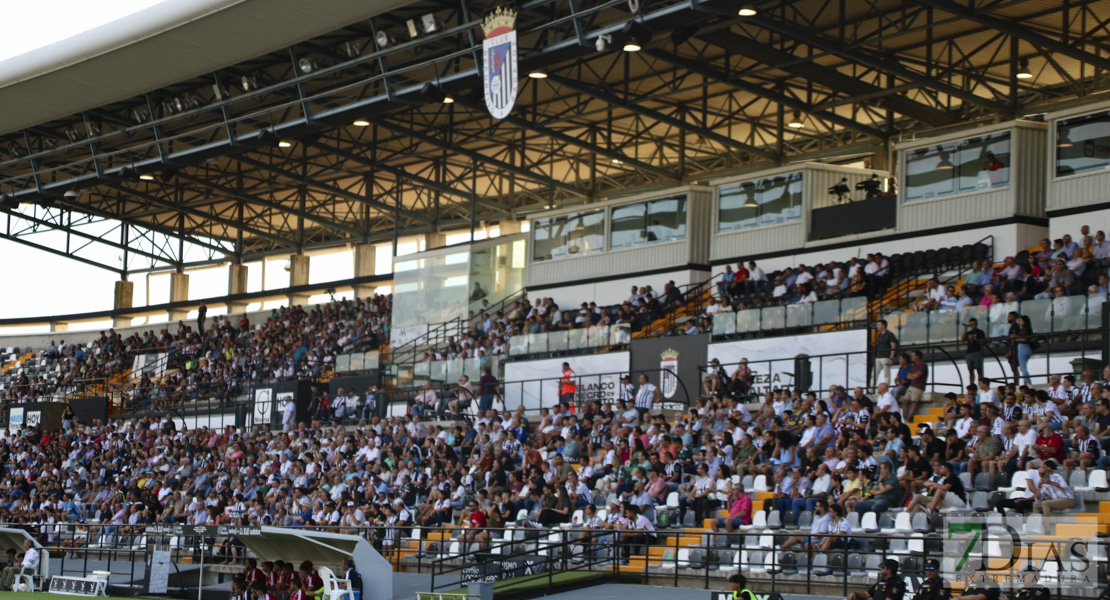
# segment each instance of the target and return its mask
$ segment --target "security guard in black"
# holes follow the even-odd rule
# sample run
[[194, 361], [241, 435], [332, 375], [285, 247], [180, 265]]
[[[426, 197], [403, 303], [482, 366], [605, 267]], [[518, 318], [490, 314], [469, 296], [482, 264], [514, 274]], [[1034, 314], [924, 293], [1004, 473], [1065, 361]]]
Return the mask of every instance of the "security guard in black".
[[936, 559], [928, 559], [924, 565], [925, 578], [920, 588], [914, 596], [914, 600], [949, 600], [951, 596], [951, 590], [947, 582], [940, 578], [938, 572], [939, 564]]
[[904, 579], [898, 576], [898, 561], [891, 559], [887, 559], [881, 564], [879, 580], [867, 590], [850, 594], [845, 600], [902, 600], [906, 592], [906, 585]]
[[1014, 596], [1014, 600], [1050, 600], [1051, 595], [1048, 589], [1036, 582], [1039, 574], [1037, 569], [1030, 564], [1022, 571], [1022, 578], [1023, 586]]

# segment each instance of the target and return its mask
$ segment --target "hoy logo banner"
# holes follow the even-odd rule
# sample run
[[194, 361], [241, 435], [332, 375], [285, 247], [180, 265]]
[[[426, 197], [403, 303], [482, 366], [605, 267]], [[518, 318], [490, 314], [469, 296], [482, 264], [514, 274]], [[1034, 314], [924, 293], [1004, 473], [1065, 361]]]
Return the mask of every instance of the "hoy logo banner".
[[482, 25], [486, 38], [483, 42], [484, 84], [485, 100], [490, 114], [497, 119], [504, 119], [510, 112], [514, 105], [517, 93], [517, 35], [515, 29], [516, 11], [500, 7], [486, 17]]

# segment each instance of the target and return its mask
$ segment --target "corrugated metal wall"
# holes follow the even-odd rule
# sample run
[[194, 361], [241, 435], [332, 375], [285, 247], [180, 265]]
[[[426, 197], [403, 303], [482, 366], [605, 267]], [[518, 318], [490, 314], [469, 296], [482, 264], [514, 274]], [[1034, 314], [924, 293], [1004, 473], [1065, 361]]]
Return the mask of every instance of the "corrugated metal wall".
[[900, 172], [905, 172], [905, 150], [914, 148], [1007, 131], [1011, 131], [1010, 186], [996, 190], [987, 190], [934, 199], [899, 203], [897, 231], [911, 232], [1011, 217], [1015, 215], [1044, 216], [1045, 124], [1029, 122], [1012, 123], [933, 138], [898, 146]]
[[1100, 102], [1091, 105], [1057, 112], [1049, 115], [1049, 129], [1044, 144], [1045, 158], [1041, 168], [1045, 178], [1046, 199], [1045, 208], [1048, 212], [1110, 202], [1110, 170], [1091, 172], [1059, 178], [1055, 177], [1056, 142], [1057, 138], [1056, 129], [1058, 120], [1104, 111], [1110, 109], [1110, 102]]
[[[747, 229], [713, 235], [710, 251], [712, 260], [736, 258], [784, 250], [799, 249], [805, 245], [809, 237], [811, 213], [813, 209], [836, 204], [836, 196], [829, 194], [829, 189], [838, 183], [843, 176], [848, 178], [848, 185], [853, 199], [863, 199], [864, 193], [855, 190], [855, 184], [869, 178], [874, 173], [885, 179], [890, 174], [885, 171], [862, 170], [808, 163], [792, 170], [782, 169], [713, 183], [717, 185], [724, 183], [760, 179], [776, 174], [803, 171], [803, 194], [802, 217], [800, 222]], [[712, 228], [715, 234], [716, 220], [714, 215]]]
[[[643, 194], [589, 207], [609, 209], [613, 207], [683, 192], [687, 193], [686, 237], [680, 241], [656, 243], [610, 251], [582, 257], [535, 262], [530, 261], [528, 266], [527, 285], [534, 286], [557, 284], [571, 284], [581, 280], [599, 277], [618, 277], [623, 274], [668, 268], [681, 269], [689, 264], [708, 265], [709, 243], [714, 206], [714, 196], [711, 188], [699, 187], [686, 187], [650, 194]], [[610, 229], [607, 219], [605, 234], [608, 239]]]
[[1015, 194], [1015, 214], [1029, 216], [1044, 217], [1046, 208], [1045, 167], [1047, 159], [1047, 127], [1032, 128], [1023, 126], [1015, 128], [1014, 135], [1016, 153], [1012, 153], [1011, 158], [1012, 165], [1011, 174], [1019, 178]]

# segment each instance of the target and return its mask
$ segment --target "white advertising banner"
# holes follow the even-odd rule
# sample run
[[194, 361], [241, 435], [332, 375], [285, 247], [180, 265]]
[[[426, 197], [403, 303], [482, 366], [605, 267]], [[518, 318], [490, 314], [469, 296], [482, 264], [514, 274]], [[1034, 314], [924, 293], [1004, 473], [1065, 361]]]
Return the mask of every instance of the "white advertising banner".
[[404, 327], [395, 327], [391, 329], [390, 336], [390, 343], [392, 347], [396, 348], [428, 334], [429, 327], [426, 323], [422, 325], [415, 325]]
[[273, 388], [263, 388], [255, 390], [253, 410], [252, 413], [252, 425], [263, 425], [272, 423], [272, 417], [274, 408], [273, 403]]
[[604, 403], [615, 402], [619, 396], [619, 376], [628, 371], [630, 363], [630, 352], [603, 353], [572, 357], [529, 361], [514, 361], [505, 363], [505, 382], [502, 386], [506, 409], [513, 410], [521, 404], [530, 412], [543, 408], [551, 408], [558, 402], [559, 380], [562, 374], [562, 363], [567, 362], [576, 375], [577, 393], [577, 403], [597, 401]]
[[20, 431], [24, 425], [24, 408], [20, 407], [12, 407], [9, 412], [9, 416], [8, 425], [9, 431], [15, 433]]
[[843, 385], [848, 391], [853, 387], [866, 385], [867, 372], [866, 355], [862, 353], [867, 347], [867, 330], [860, 329], [804, 335], [754, 339], [714, 344], [709, 345], [706, 360], [718, 359], [730, 375], [741, 358], [746, 358], [755, 375], [753, 393], [761, 394], [772, 388], [794, 388], [795, 355], [805, 354], [810, 356], [813, 379], [811, 389], [819, 394], [831, 385]]

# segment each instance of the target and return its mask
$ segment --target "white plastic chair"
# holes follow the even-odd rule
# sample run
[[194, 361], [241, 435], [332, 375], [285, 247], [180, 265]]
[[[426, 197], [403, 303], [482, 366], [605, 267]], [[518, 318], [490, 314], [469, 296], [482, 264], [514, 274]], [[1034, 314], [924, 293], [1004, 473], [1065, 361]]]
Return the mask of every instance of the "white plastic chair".
[[767, 528], [767, 512], [762, 510], [754, 513], [751, 525], [741, 525], [741, 531], [747, 531], [751, 530], [760, 531]]
[[1103, 489], [1110, 488], [1110, 483], [1108, 483], [1107, 472], [1104, 470], [1098, 469], [1090, 472], [1086, 485], [1073, 488], [1075, 492], [1090, 492], [1095, 491], [1100, 488]]
[[753, 486], [753, 492], [765, 492], [769, 491], [767, 484], [767, 480], [766, 476], [761, 474], [756, 477]]
[[[340, 600], [348, 596], [350, 600], [356, 600], [350, 580], [337, 578], [330, 568], [325, 567], [321, 567], [317, 569], [323, 584], [323, 595], [330, 600]], [[457, 542], [452, 546], [458, 546]]]
[[999, 488], [1000, 491], [1008, 494], [1017, 490], [1023, 490], [1026, 488], [1027, 472], [1023, 470], [1017, 470], [1012, 476], [1010, 486]]
[[871, 533], [879, 532], [878, 519], [877, 513], [870, 511], [864, 514], [861, 522], [860, 527], [864, 532]]

